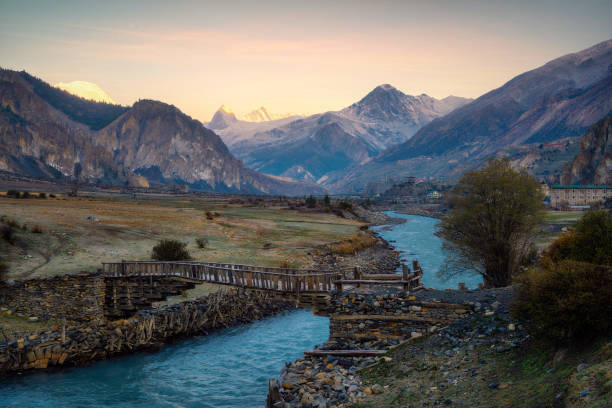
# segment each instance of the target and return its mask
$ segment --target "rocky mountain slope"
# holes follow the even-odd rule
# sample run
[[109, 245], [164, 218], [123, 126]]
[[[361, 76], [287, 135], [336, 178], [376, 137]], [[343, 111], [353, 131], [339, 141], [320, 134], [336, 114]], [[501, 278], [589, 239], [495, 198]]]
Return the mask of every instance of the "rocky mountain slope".
[[176, 107], [155, 101], [144, 100], [136, 103], [130, 108], [84, 100], [53, 87], [23, 72], [0, 70], [0, 169], [28, 176], [60, 179], [72, 177], [75, 162], [82, 165], [82, 177], [91, 181], [117, 185], [139, 185], [176, 183], [189, 185], [193, 189], [212, 191], [284, 194], [323, 193], [322, 188], [296, 181], [263, 175], [244, 167], [241, 162], [231, 155], [221, 139], [213, 132], [181, 112]]
[[[366, 162], [387, 147], [407, 140], [422, 126], [464, 104], [471, 100], [452, 96], [441, 100], [425, 95], [413, 96], [405, 94], [390, 85], [386, 84], [377, 87], [358, 102], [340, 111], [317, 114], [301, 119], [280, 123], [266, 122], [268, 129], [263, 128], [248, 132], [241, 130], [235, 125], [231, 126], [232, 131], [219, 131], [233, 153], [243, 160], [248, 167], [267, 173], [295, 177], [310, 181], [324, 183], [329, 172], [340, 171], [353, 164]], [[211, 128], [216, 129], [218, 119], [223, 116], [219, 110], [211, 122]], [[223, 121], [231, 121], [227, 117]]]
[[479, 165], [488, 157], [503, 148], [532, 143], [547, 142], [580, 135], [590, 126], [612, 111], [612, 40], [608, 40], [585, 50], [558, 58], [538, 68], [519, 75], [502, 86], [455, 110], [449, 114], [424, 126], [409, 140], [386, 150], [374, 160], [362, 166], [355, 166], [347, 171], [331, 175], [327, 182], [333, 190], [348, 191], [358, 190], [369, 181], [392, 174], [441, 177], [457, 177], [466, 171]]
[[574, 159], [564, 167], [561, 179], [561, 183], [566, 184], [603, 184], [612, 185], [612, 114], [607, 116], [602, 120], [594, 125], [582, 136], [581, 141], [580, 150]]

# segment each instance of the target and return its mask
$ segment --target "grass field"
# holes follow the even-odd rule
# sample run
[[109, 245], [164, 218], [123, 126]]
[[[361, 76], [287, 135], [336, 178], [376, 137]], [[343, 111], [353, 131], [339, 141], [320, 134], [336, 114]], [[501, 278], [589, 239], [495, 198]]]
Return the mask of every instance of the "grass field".
[[584, 212], [578, 211], [546, 211], [543, 219], [543, 223], [536, 232], [536, 245], [541, 249], [549, 246], [562, 231], [566, 227], [570, 227], [576, 223], [582, 216]]
[[[0, 214], [26, 228], [17, 228], [16, 246], [4, 245], [10, 266], [9, 279], [54, 275], [82, 271], [95, 271], [104, 262], [150, 259], [150, 251], [157, 241], [163, 238], [177, 239], [187, 243], [193, 259], [200, 260], [277, 266], [285, 261], [298, 266], [307, 266], [310, 261], [309, 253], [317, 246], [341, 240], [356, 233], [360, 224], [325, 213], [307, 213], [287, 209], [285, 203], [234, 204], [228, 199], [164, 196], [141, 196], [100, 194], [77, 198], [61, 197], [50, 199], [20, 199], [0, 198]], [[195, 240], [201, 236], [209, 242], [206, 248], [198, 249]], [[43, 233], [32, 233], [34, 226], [39, 226]], [[206, 210], [212, 214], [213, 219], [207, 219]]]

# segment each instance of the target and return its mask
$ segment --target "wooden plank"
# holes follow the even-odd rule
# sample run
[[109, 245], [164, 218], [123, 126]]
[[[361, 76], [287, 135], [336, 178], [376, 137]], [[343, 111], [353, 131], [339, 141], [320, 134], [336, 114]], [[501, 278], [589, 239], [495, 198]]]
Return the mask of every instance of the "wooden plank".
[[402, 275], [396, 274], [365, 274], [361, 276], [363, 280], [402, 280]]
[[374, 320], [397, 321], [417, 321], [433, 323], [451, 323], [455, 320], [423, 317], [414, 314], [392, 315], [337, 315], [333, 314], [329, 317], [332, 319], [344, 321], [359, 320]]
[[305, 355], [310, 356], [315, 356], [319, 357], [328, 356], [355, 357], [362, 357], [375, 356], [382, 355], [388, 352], [385, 350], [309, 350], [304, 352]]
[[378, 284], [382, 285], [387, 284], [397, 285], [404, 284], [409, 284], [409, 281], [399, 280], [368, 280], [361, 279], [357, 280], [339, 280], [335, 281], [335, 283], [346, 284]]

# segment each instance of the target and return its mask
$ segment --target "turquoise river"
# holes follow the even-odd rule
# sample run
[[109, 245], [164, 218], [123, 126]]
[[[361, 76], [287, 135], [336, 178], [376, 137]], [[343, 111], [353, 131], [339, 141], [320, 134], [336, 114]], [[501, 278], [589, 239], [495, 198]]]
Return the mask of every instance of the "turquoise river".
[[[196, 337], [171, 344], [154, 353], [139, 353], [93, 364], [88, 366], [0, 379], [0, 407], [77, 407], [90, 408], [113, 407], [166, 407], [170, 408], [205, 407], [262, 407], [265, 401], [268, 379], [278, 376], [284, 364], [302, 356], [304, 351], [326, 341], [329, 333], [328, 318], [314, 316], [309, 310], [296, 310], [246, 325], [222, 330], [206, 336]], [[441, 288], [457, 286], [455, 281], [443, 282], [436, 278], [435, 273], [444, 261], [439, 238], [434, 235], [435, 219], [416, 216], [389, 213], [389, 215], [408, 219], [406, 223], [387, 229], [378, 227], [377, 231], [387, 240], [391, 240], [407, 262], [417, 258], [425, 270], [424, 285]], [[468, 281], [468, 286], [475, 286], [478, 280]]]

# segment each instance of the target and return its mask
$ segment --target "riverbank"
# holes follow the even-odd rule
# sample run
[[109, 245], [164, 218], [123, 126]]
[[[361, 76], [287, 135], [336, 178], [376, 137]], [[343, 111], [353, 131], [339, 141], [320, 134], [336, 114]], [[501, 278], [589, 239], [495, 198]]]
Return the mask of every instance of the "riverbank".
[[274, 299], [268, 295], [255, 292], [233, 290], [225, 292], [214, 293], [199, 299], [166, 306], [156, 309], [140, 311], [130, 318], [98, 324], [84, 324], [65, 329], [55, 326], [47, 330], [24, 337], [7, 339], [0, 342], [0, 373], [7, 374], [55, 367], [84, 365], [97, 360], [103, 360], [119, 355], [159, 347], [174, 340], [189, 336], [205, 334], [223, 328], [243, 324], [295, 308], [295, 303]]

